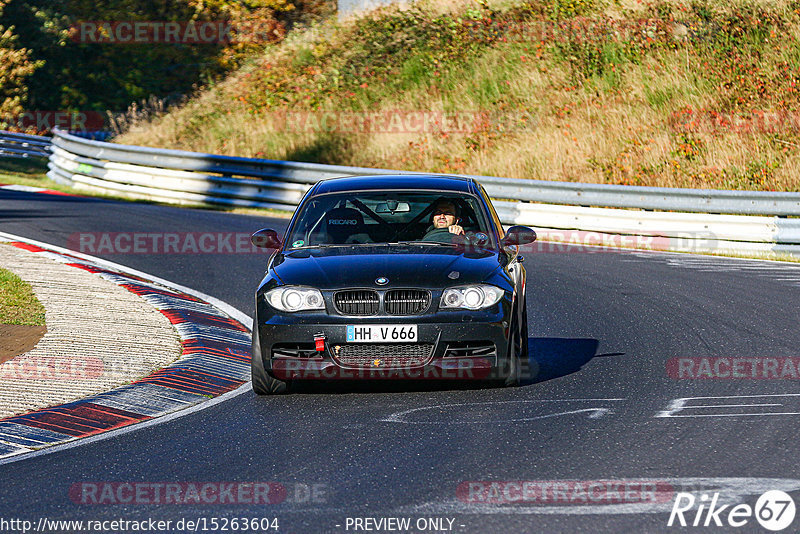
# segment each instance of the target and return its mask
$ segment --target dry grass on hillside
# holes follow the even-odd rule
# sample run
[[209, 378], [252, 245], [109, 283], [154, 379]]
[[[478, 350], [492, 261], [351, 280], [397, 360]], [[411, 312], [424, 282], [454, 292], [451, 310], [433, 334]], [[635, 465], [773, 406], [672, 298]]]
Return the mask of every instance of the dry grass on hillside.
[[683, 187], [798, 191], [800, 172], [800, 3], [696, 1], [690, 4], [629, 0], [617, 3], [584, 0], [491, 4], [449, 0], [401, 8], [389, 8], [340, 24], [333, 21], [293, 36], [256, 58], [224, 82], [204, 91], [179, 109], [148, 122], [133, 125], [117, 142], [244, 156], [438, 172], [452, 172], [554, 180]]

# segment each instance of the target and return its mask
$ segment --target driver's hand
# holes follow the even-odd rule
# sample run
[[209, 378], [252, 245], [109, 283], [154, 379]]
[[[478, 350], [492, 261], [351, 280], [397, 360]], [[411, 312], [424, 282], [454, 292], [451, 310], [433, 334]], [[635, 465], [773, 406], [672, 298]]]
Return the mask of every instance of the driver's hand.
[[464, 233], [464, 229], [460, 226], [455, 224], [448, 227], [450, 233], [457, 235], [463, 235]]

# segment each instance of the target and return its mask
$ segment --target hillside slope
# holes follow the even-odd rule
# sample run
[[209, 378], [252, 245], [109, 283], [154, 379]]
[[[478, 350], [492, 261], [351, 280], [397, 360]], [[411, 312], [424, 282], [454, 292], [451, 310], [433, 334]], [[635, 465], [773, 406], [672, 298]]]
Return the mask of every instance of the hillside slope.
[[297, 31], [279, 45], [269, 47], [222, 83], [204, 90], [184, 106], [150, 122], [133, 125], [117, 142], [235, 155], [397, 169], [603, 183], [727, 189], [798, 190], [800, 139], [800, 3], [696, 0], [691, 3], [640, 1], [564, 0], [491, 3], [457, 1], [449, 4], [419, 3], [407, 8], [386, 8], [360, 19], [340, 23], [330, 21], [305, 31]]

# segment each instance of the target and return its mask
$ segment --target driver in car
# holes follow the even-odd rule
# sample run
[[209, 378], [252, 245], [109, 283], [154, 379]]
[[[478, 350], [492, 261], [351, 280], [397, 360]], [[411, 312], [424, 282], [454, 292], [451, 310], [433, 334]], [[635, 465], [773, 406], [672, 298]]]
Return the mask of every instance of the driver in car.
[[421, 240], [423, 241], [442, 242], [451, 242], [453, 235], [464, 235], [464, 229], [458, 224], [461, 222], [457, 205], [451, 201], [444, 199], [437, 201], [432, 211], [432, 226]]

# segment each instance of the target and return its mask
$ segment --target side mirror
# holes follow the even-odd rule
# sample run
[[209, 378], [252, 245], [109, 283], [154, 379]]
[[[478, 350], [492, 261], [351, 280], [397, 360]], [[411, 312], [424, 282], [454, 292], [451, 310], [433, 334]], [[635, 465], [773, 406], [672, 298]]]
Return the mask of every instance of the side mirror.
[[531, 228], [524, 226], [512, 226], [507, 232], [501, 243], [503, 247], [512, 246], [519, 246], [531, 243], [535, 241], [537, 237], [536, 232]]
[[271, 229], [261, 229], [251, 235], [251, 243], [257, 247], [273, 249], [279, 249], [283, 246], [281, 240], [276, 231]]

